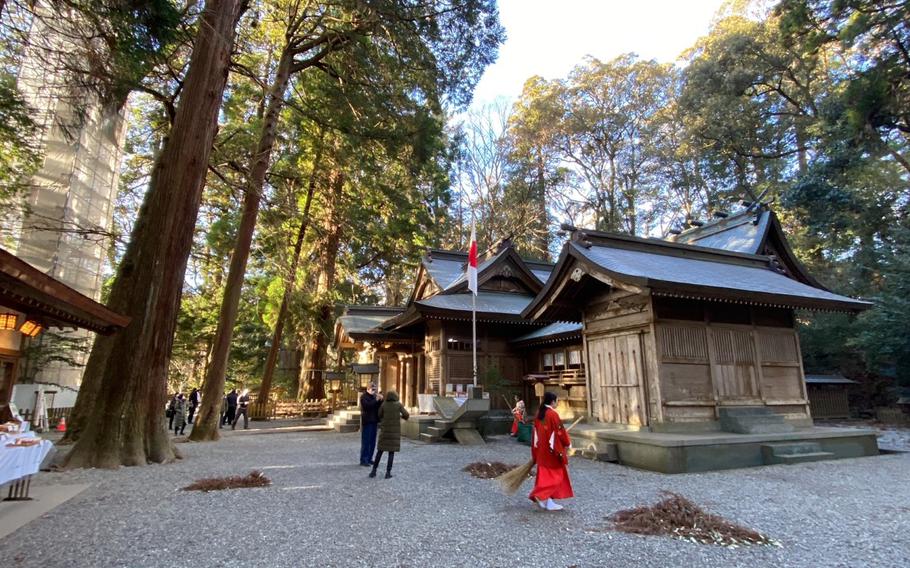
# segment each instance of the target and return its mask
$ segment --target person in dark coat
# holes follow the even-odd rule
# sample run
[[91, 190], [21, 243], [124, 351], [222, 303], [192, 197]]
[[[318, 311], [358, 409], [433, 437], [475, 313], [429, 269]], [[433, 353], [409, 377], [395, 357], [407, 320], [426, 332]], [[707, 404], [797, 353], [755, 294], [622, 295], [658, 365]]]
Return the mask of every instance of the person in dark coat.
[[365, 393], [362, 394], [360, 399], [361, 417], [361, 441], [360, 466], [368, 466], [372, 465], [371, 458], [375, 449], [379, 417], [378, 412], [383, 399], [382, 395], [376, 393], [376, 387], [375, 383], [370, 383]]
[[237, 393], [236, 389], [232, 389], [226, 396], [227, 409], [224, 422], [226, 424], [233, 424], [235, 418], [239, 396]]
[[167, 406], [166, 413], [169, 418], [169, 423], [168, 430], [173, 429], [174, 418], [175, 414], [175, 407], [177, 399], [178, 393], [174, 393]]
[[200, 396], [198, 388], [193, 388], [193, 389], [189, 397], [189, 406], [188, 423], [191, 424], [193, 423], [194, 416], [198, 406], [200, 402]]
[[380, 429], [378, 440], [376, 457], [373, 461], [373, 467], [369, 477], [375, 477], [383, 452], [388, 451], [389, 455], [385, 478], [388, 479], [392, 477], [391, 472], [395, 452], [400, 451], [401, 428], [401, 419], [408, 420], [409, 414], [399, 401], [397, 393], [393, 390], [387, 393], [386, 398], [379, 408], [378, 414]]

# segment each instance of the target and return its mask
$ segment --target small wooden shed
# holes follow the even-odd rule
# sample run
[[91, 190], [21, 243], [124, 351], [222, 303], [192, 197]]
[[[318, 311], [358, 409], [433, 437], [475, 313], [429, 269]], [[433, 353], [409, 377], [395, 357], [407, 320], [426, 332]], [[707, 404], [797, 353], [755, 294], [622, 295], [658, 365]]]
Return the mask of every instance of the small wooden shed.
[[743, 213], [738, 225], [727, 221], [712, 237], [748, 252], [589, 231], [574, 230], [571, 240], [565, 244], [551, 278], [522, 315], [537, 321], [582, 320], [590, 416], [599, 421], [629, 428], [668, 432], [718, 429], [726, 409], [771, 414], [797, 426], [811, 426], [811, 415], [794, 315], [795, 309], [858, 312], [872, 304], [832, 293], [808, 275], [789, 250], [777, 220], [769, 210]]
[[814, 419], [845, 419], [850, 417], [849, 398], [849, 387], [857, 383], [838, 374], [806, 374], [805, 379], [811, 411]]

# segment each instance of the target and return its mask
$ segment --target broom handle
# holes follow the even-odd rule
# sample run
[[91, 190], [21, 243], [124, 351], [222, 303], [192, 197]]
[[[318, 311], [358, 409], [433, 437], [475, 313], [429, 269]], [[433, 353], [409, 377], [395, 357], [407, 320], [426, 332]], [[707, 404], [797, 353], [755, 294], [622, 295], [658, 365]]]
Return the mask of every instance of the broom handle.
[[580, 416], [567, 428], [566, 429], [567, 432], [571, 430], [573, 428], [580, 422], [584, 419], [584, 416]]

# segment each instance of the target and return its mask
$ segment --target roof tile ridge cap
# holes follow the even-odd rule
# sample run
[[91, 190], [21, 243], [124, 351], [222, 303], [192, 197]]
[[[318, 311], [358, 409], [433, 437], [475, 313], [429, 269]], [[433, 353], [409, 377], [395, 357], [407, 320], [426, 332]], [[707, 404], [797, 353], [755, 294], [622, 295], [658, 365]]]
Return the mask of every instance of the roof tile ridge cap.
[[744, 224], [755, 211], [751, 209], [742, 209], [744, 210], [732, 214], [727, 217], [711, 221], [700, 227], [690, 227], [675, 237], [677, 238], [690, 236], [695, 233], [702, 233], [706, 236]]
[[427, 249], [427, 254], [424, 255], [424, 258], [428, 258], [430, 261], [434, 260], [434, 255], [444, 256], [448, 255], [453, 256], [465, 257], [469, 254], [466, 252], [457, 250], [439, 249]]
[[[675, 250], [685, 250], [701, 254], [726, 258], [734, 258], [758, 261], [769, 263], [770, 257], [763, 255], [718, 249], [685, 243], [681, 243], [654, 238], [646, 238], [603, 232], [585, 231], [585, 238], [594, 246], [606, 246], [590, 238], [617, 241], [627, 243], [649, 245]], [[572, 240], [571, 243], [582, 249], [586, 248], [582, 243]]]

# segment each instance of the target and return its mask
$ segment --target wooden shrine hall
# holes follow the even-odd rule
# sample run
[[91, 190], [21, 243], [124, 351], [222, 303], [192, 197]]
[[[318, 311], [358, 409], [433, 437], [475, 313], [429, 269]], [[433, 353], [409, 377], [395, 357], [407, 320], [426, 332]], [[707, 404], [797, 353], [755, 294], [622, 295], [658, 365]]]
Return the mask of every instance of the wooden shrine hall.
[[[511, 386], [535, 407], [534, 384], [558, 391], [563, 419], [583, 413], [589, 420], [577, 429], [596, 455], [609, 455], [625, 464], [671, 473], [878, 454], [873, 432], [813, 428], [796, 325], [796, 310], [860, 312], [872, 304], [833, 293], [813, 278], [793, 255], [774, 212], [761, 204], [677, 235], [672, 241], [574, 229], [555, 266], [521, 260], [509, 243], [486, 255], [479, 267], [478, 352], [484, 359], [482, 378], [496, 377], [496, 387]], [[405, 394], [406, 405], [417, 406], [413, 394], [456, 395], [470, 376], [470, 296], [464, 280], [464, 254], [431, 250], [420, 267], [414, 292], [402, 312], [358, 335], [381, 361], [408, 361], [404, 372], [388, 367], [386, 373]], [[406, 345], [369, 338], [392, 332], [413, 340]]]

